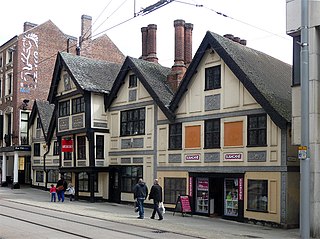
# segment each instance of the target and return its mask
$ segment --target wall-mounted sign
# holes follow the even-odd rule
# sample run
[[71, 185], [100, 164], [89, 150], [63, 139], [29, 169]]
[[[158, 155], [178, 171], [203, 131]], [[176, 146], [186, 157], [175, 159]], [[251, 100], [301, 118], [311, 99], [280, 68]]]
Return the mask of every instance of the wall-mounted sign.
[[224, 161], [243, 161], [243, 154], [241, 153], [225, 153], [224, 156]]
[[200, 154], [193, 154], [191, 155], [185, 155], [185, 161], [200, 161]]
[[62, 139], [61, 143], [62, 147], [61, 148], [62, 152], [73, 152], [73, 141], [72, 139], [68, 140], [66, 139]]
[[243, 200], [243, 178], [239, 178], [238, 181], [238, 198], [239, 200]]

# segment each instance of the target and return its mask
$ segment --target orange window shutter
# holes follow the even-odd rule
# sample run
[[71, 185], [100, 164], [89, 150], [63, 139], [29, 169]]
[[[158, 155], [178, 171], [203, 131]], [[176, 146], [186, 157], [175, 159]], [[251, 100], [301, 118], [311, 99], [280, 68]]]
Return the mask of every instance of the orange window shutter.
[[224, 146], [243, 146], [243, 121], [240, 121], [236, 122], [225, 122], [224, 125]]
[[185, 148], [197, 148], [201, 147], [201, 137], [200, 139], [201, 133], [201, 126], [199, 125], [195, 126], [186, 126], [185, 129]]

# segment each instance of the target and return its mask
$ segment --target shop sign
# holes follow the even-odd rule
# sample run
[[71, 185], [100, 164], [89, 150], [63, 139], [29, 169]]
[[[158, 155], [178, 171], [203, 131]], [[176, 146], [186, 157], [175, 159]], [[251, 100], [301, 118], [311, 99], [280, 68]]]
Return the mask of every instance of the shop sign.
[[61, 146], [62, 152], [73, 152], [73, 140], [62, 139], [62, 148]]
[[200, 190], [207, 191], [208, 189], [209, 184], [208, 179], [204, 179], [198, 178], [197, 181], [197, 189]]
[[238, 188], [239, 186], [238, 191], [238, 198], [239, 200], [243, 200], [243, 178], [239, 178], [238, 181]]
[[228, 153], [224, 154], [224, 161], [242, 161], [243, 159], [242, 153]]
[[193, 154], [191, 155], [185, 155], [185, 161], [200, 161], [200, 154]]

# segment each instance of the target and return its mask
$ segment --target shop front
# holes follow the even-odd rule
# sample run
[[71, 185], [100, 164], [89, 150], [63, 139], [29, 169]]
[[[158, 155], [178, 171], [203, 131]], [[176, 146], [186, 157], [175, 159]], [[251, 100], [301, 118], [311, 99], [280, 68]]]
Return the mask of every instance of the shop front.
[[212, 216], [217, 216], [234, 220], [241, 221], [243, 220], [244, 204], [244, 174], [228, 174], [212, 173], [208, 174], [190, 173], [189, 183], [189, 191], [192, 197], [192, 202], [195, 214], [205, 215]]

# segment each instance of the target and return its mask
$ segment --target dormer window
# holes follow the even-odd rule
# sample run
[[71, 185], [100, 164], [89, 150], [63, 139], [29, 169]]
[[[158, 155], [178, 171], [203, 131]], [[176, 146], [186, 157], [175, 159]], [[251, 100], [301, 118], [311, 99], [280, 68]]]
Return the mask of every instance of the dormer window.
[[129, 78], [129, 88], [132, 88], [137, 87], [137, 79], [136, 75], [130, 75]]

